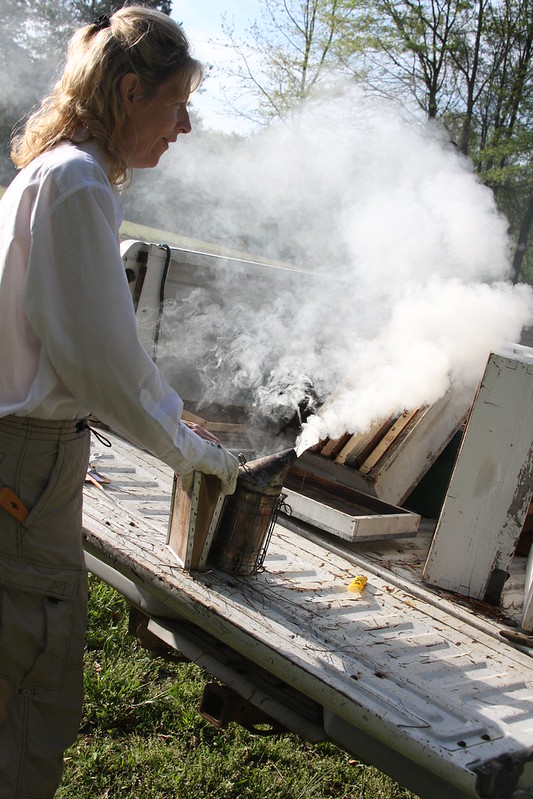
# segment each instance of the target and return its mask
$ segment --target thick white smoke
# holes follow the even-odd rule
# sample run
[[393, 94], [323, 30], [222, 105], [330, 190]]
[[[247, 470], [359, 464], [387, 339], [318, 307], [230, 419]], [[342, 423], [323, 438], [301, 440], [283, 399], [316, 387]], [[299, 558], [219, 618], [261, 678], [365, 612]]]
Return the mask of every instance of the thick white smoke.
[[[288, 123], [235, 144], [231, 151], [203, 150], [203, 138], [192, 135], [165, 165], [167, 176], [178, 163], [180, 190], [200, 201], [198, 237], [252, 250], [312, 270], [312, 280], [296, 275], [288, 287], [274, 284], [259, 291], [247, 282], [237, 288], [221, 274], [216, 303], [198, 294], [175, 306], [182, 326], [175, 358], [197, 364], [205, 385], [205, 401], [244, 404], [257, 415], [282, 423], [301, 410], [317, 410], [330, 397], [323, 412], [312, 413], [304, 424], [300, 442], [301, 450], [324, 438], [365, 430], [374, 420], [436, 401], [452, 386], [474, 392], [490, 351], [506, 340], [518, 342], [522, 327], [532, 322], [533, 296], [529, 286], [509, 284], [509, 243], [505, 219], [497, 212], [491, 192], [474, 177], [470, 166], [436, 126], [410, 122], [397, 111], [353, 89], [317, 104]], [[180, 228], [180, 217], [165, 220], [166, 227]], [[183, 350], [184, 340], [195, 344], [189, 352]]]

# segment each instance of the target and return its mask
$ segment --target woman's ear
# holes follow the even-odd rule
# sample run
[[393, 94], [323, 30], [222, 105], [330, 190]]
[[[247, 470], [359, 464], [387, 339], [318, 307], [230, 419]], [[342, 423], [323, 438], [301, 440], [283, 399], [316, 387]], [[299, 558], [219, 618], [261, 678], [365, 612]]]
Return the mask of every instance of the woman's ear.
[[129, 115], [133, 114], [136, 100], [140, 98], [143, 93], [139, 78], [135, 73], [131, 72], [125, 74], [120, 81], [120, 91], [121, 97], [126, 114]]

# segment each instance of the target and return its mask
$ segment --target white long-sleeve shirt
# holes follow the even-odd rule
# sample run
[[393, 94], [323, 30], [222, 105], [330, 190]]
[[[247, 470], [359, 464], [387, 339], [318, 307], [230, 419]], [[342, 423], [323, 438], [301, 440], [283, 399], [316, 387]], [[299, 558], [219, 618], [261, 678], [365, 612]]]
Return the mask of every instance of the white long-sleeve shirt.
[[139, 444], [180, 473], [188, 473], [204, 454], [206, 442], [181, 422], [183, 404], [177, 393], [169, 386], [138, 340], [134, 310], [120, 254], [119, 231], [121, 216], [119, 196], [107, 179], [105, 157], [94, 143], [75, 145], [67, 142], [38, 157], [17, 175], [0, 201], [0, 417], [10, 414], [48, 419], [75, 419], [92, 414], [123, 435]]

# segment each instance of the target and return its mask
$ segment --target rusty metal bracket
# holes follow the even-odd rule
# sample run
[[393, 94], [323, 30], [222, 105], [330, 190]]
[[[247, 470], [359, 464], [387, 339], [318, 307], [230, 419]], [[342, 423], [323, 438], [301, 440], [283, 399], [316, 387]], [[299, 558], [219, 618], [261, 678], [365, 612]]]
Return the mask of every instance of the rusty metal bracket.
[[167, 661], [176, 663], [183, 662], [190, 662], [188, 658], [163, 641], [148, 629], [149, 617], [131, 605], [129, 607], [129, 614], [128, 633], [136, 638], [142, 647], [153, 654]]
[[225, 729], [230, 722], [235, 722], [254, 734], [264, 736], [284, 734], [288, 730], [262, 710], [258, 708], [228, 687], [212, 681], [205, 686], [199, 710], [201, 716], [220, 729]]
[[476, 790], [480, 797], [511, 797], [519, 794], [514, 793], [516, 789], [525, 764], [533, 759], [533, 749], [524, 752], [523, 757], [503, 755], [473, 769], [477, 773]]

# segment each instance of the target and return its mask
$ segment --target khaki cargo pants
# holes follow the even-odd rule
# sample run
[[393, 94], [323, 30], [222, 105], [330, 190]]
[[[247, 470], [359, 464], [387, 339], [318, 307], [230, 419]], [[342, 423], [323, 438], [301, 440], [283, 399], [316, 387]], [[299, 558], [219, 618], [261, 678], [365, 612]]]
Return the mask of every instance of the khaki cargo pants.
[[83, 695], [82, 665], [86, 623], [87, 579], [81, 542], [82, 492], [89, 456], [89, 429], [83, 424], [10, 417], [0, 418], [0, 485], [13, 490], [29, 511], [22, 524], [0, 506], [0, 799], [52, 799], [61, 779], [64, 751], [76, 738], [79, 727]]

